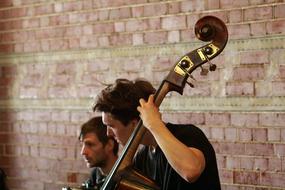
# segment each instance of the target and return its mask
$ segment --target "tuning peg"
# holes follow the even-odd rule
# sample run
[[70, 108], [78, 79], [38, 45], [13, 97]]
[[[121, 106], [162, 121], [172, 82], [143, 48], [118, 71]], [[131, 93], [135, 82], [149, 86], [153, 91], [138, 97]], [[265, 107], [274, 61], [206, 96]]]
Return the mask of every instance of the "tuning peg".
[[[206, 47], [203, 52], [204, 55], [207, 60], [207, 64], [208, 62], [210, 66], [209, 67], [209, 71], [215, 71], [216, 69], [216, 65], [211, 63], [211, 62], [208, 57], [208, 55], [210, 55], [213, 53], [213, 49], [210, 47]], [[204, 74], [205, 75], [208, 73]], [[201, 75], [203, 75], [202, 73]]]
[[188, 68], [190, 65], [188, 60], [182, 60], [181, 63], [181, 67], [184, 69]]
[[217, 66], [216, 65], [211, 63], [212, 62], [208, 62], [210, 63], [209, 70], [211, 71], [215, 71]]
[[208, 74], [208, 69], [206, 69], [201, 66], [201, 68], [200, 75], [204, 76]]
[[192, 88], [194, 88], [194, 85], [190, 82], [186, 81], [187, 84]]
[[213, 49], [211, 47], [207, 46], [208, 47], [205, 47], [204, 51], [206, 55], [211, 55], [213, 53]]
[[[194, 84], [191, 82], [190, 83], [187, 79], [186, 83], [192, 88], [194, 88]], [[189, 78], [193, 80], [192, 81], [196, 81], [196, 79], [192, 76], [194, 75], [188, 74]]]

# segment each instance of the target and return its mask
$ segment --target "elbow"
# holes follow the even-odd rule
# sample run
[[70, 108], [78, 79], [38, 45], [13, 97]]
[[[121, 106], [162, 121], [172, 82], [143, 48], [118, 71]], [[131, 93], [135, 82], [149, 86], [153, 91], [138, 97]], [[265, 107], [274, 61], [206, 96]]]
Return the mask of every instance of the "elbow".
[[200, 177], [201, 173], [194, 173], [196, 174], [192, 173], [190, 174], [189, 172], [189, 174], [185, 174], [185, 176], [183, 177], [187, 182], [192, 183], [194, 182]]
[[192, 168], [188, 170], [184, 173], [183, 177], [187, 182], [192, 183], [199, 179], [199, 178], [204, 170], [204, 167], [200, 166], [194, 168]]

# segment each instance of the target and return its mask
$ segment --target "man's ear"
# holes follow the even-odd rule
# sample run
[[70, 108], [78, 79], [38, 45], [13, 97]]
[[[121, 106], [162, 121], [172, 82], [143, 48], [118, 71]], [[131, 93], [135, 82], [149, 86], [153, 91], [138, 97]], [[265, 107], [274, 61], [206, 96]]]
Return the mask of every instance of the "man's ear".
[[129, 122], [129, 127], [130, 125], [133, 129], [137, 126], [138, 122], [138, 119], [133, 119]]

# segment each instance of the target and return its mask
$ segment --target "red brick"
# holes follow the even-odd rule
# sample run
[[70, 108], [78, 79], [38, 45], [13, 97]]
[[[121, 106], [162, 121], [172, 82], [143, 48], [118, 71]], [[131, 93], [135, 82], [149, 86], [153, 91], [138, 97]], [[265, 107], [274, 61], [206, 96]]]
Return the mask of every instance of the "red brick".
[[166, 120], [173, 123], [192, 123], [197, 125], [201, 125], [205, 123], [204, 113], [181, 113], [178, 115], [175, 113], [166, 113], [162, 115], [164, 116], [162, 117], [167, 118]]
[[253, 170], [254, 166], [254, 157], [241, 157], [240, 162], [240, 168], [242, 169], [249, 170]]
[[284, 142], [285, 140], [285, 129], [281, 129], [281, 141]]
[[90, 118], [92, 113], [91, 106], [88, 113], [87, 111], [75, 112], [75, 111], [71, 113], [71, 122], [79, 123], [84, 122]]
[[[224, 22], [224, 23], [228, 23], [229, 22], [228, 20], [228, 16], [227, 12], [223, 11], [214, 11], [216, 12], [212, 12], [211, 15], [212, 16], [214, 16], [218, 18]], [[200, 15], [200, 17], [208, 16], [210, 14], [208, 13], [202, 13], [198, 15]]]
[[229, 35], [233, 39], [248, 38], [250, 35], [250, 29], [249, 24], [240, 24], [238, 25], [230, 25], [227, 27]]
[[99, 46], [102, 47], [106, 47], [110, 46], [110, 44], [109, 37], [105, 36], [106, 37], [102, 36], [104, 37], [99, 37], [98, 40]]
[[250, 26], [250, 32], [251, 36], [261, 36], [266, 35], [266, 23], [260, 22], [262, 23], [251, 23]]
[[81, 8], [85, 9], [89, 9], [93, 7], [93, 1], [91, 0], [84, 0], [82, 1], [82, 5], [83, 7]]
[[167, 33], [165, 32], [149, 32], [145, 34], [144, 39], [145, 43], [148, 44], [162, 44], [167, 42]]
[[285, 79], [285, 65], [279, 65], [279, 78], [284, 79]]
[[[39, 127], [39, 125], [45, 125], [47, 124], [43, 122], [41, 123], [32, 123], [30, 122], [27, 127], [29, 131], [29, 133], [35, 134], [36, 133], [40, 130]], [[23, 130], [23, 122], [21, 127], [22, 127]]]
[[250, 5], [257, 5], [265, 3], [264, 2], [264, 0], [250, 0]]
[[205, 116], [205, 123], [208, 125], [227, 126], [230, 124], [230, 115], [226, 113], [206, 113]]
[[23, 23], [23, 28], [36, 28], [40, 26], [40, 19], [36, 18], [32, 18], [34, 19], [24, 20]]
[[94, 36], [84, 36], [79, 39], [80, 48], [86, 49], [87, 48], [94, 48], [98, 47], [98, 39]]
[[229, 169], [233, 169], [231, 170], [238, 169], [240, 168], [240, 159], [239, 157], [235, 157], [227, 156], [226, 159], [226, 168]]
[[221, 180], [225, 183], [233, 183], [233, 171], [231, 170], [226, 170], [222, 169], [224, 170], [219, 170], [219, 174], [221, 178]]
[[144, 7], [142, 6], [136, 6], [138, 7], [133, 7], [131, 8], [131, 12], [133, 17], [142, 17], [144, 13]]
[[255, 144], [246, 144], [245, 147], [245, 151], [248, 155], [263, 156], [272, 156], [273, 154], [274, 149], [273, 148], [273, 144], [257, 143], [253, 143]]
[[3, 44], [1, 45], [0, 43], [0, 52], [5, 53], [12, 53], [14, 49], [14, 45], [12, 44]]
[[206, 1], [195, 0], [191, 0], [193, 1], [182, 1], [181, 4], [181, 12], [189, 12], [200, 11], [205, 10], [206, 5], [205, 2]]
[[213, 146], [217, 154], [221, 154], [234, 155], [244, 155], [246, 153], [245, 148], [245, 146], [248, 144], [239, 143], [223, 142], [216, 142], [218, 143], [213, 143]]
[[198, 96], [203, 97], [210, 96], [211, 94], [211, 84], [208, 82], [199, 82], [193, 81], [193, 84], [195, 88], [194, 89], [189, 87], [184, 89], [184, 95], [187, 96]]
[[39, 15], [50, 14], [54, 12], [53, 5], [54, 4], [44, 4], [46, 5], [42, 5], [35, 7], [35, 15]]
[[168, 42], [173, 43], [178, 43], [180, 40], [180, 35], [179, 31], [172, 31], [168, 32]]
[[70, 36], [79, 36], [77, 37], [82, 36], [83, 31], [82, 33], [82, 27], [80, 26], [76, 26], [74, 27], [69, 27], [64, 30], [66, 30], [65, 32], [65, 36], [69, 37]]
[[63, 5], [63, 11], [68, 12], [77, 11], [81, 10], [83, 5], [82, 2], [83, 1], [75, 1], [71, 2], [64, 2]]
[[115, 22], [114, 25], [114, 31], [117, 32], [123, 32], [127, 29], [126, 28], [125, 22]]
[[125, 25], [127, 27], [125, 27], [127, 32], [143, 31], [147, 29], [147, 20], [129, 20], [131, 21], [127, 21]]
[[19, 90], [19, 97], [22, 98], [38, 98], [39, 96], [39, 92], [37, 88], [31, 87], [21, 87]]
[[[98, 13], [98, 20], [101, 21], [107, 20], [110, 19], [115, 19], [119, 17], [120, 15], [120, 13], [118, 9], [114, 9], [116, 10], [99, 10]], [[74, 20], [72, 19], [71, 19], [69, 20]]]
[[133, 40], [132, 44], [135, 45], [142, 45], [144, 43], [143, 40], [143, 34], [133, 34]]
[[14, 156], [20, 156], [21, 154], [21, 148], [20, 146], [12, 145], [6, 145], [5, 148], [5, 155]]
[[186, 17], [184, 16], [176, 16], [174, 17], [168, 17], [162, 18], [162, 29], [170, 30], [185, 29], [186, 27]]
[[43, 135], [48, 134], [48, 128], [47, 123], [38, 123], [37, 126], [38, 130], [38, 134], [39, 134]]
[[274, 147], [275, 156], [276, 154], [278, 158], [283, 157], [285, 156], [285, 145], [283, 144], [275, 144]]
[[68, 126], [64, 126], [63, 128], [63, 126], [59, 124], [57, 127], [57, 134], [61, 135], [65, 135], [70, 136], [77, 138], [78, 134], [79, 127], [78, 124], [68, 124]]
[[284, 34], [285, 32], [285, 20], [275, 20], [277, 21], [268, 22], [266, 25], [266, 29], [268, 34]]
[[144, 6], [144, 16], [147, 17], [154, 16], [158, 16], [165, 15], [167, 12], [167, 4], [164, 3], [164, 4], [159, 3], [161, 4], [153, 4]]
[[225, 140], [229, 141], [234, 142], [238, 140], [238, 136], [237, 129], [235, 128], [226, 128], [224, 129], [225, 135]]
[[127, 72], [140, 72], [141, 70], [141, 66], [143, 62], [143, 61], [133, 58], [129, 58], [131, 59], [123, 60], [120, 62], [124, 62], [122, 66], [122, 71]]
[[285, 83], [283, 82], [273, 82], [272, 85], [272, 94], [275, 96], [284, 96], [285, 94]]
[[64, 149], [60, 148], [52, 148], [44, 147], [40, 147], [39, 152], [41, 157], [54, 159], [63, 158], [66, 156], [66, 151]]
[[269, 171], [276, 172], [281, 171], [282, 167], [282, 162], [281, 158], [271, 158], [269, 159], [268, 160], [268, 167]]
[[[32, 125], [31, 123], [23, 123], [21, 124], [18, 125], [20, 126], [14, 125], [13, 130], [14, 130], [18, 132], [26, 133], [30, 133], [32, 130], [31, 124]], [[21, 130], [18, 129], [19, 127], [20, 129]]]
[[161, 19], [159, 18], [149, 18], [148, 21], [147, 26], [148, 24], [148, 29], [151, 30], [157, 30], [161, 29]]
[[245, 9], [244, 12], [244, 19], [245, 21], [262, 20], [267, 20], [272, 18], [273, 14], [273, 12], [272, 7], [256, 7], [258, 8], [253, 8]]
[[[131, 16], [131, 8], [129, 7], [122, 7], [124, 8], [120, 8], [119, 11], [119, 18], [122, 19], [130, 18]], [[117, 17], [116, 19], [118, 19]]]
[[194, 14], [187, 15], [186, 20], [187, 18], [187, 28], [190, 29], [191, 33], [195, 34], [194, 33], [194, 29], [195, 25], [199, 19], [200, 18], [200, 14], [198, 14], [192, 13]]
[[281, 4], [277, 5], [273, 8], [275, 8], [274, 11], [275, 9], [274, 13], [274, 17], [277, 18], [284, 18], [285, 16], [285, 10], [284, 12], [285, 8], [285, 5], [284, 4]]
[[36, 121], [50, 121], [51, 119], [51, 111], [47, 110], [39, 110], [35, 112], [34, 111], [34, 115], [33, 120]]
[[15, 41], [15, 35], [12, 33], [3, 33], [2, 35], [1, 33], [1, 38], [0, 38], [2, 43], [3, 43], [6, 42], [4, 43]]
[[175, 14], [180, 12], [181, 10], [181, 2], [171, 2], [169, 3], [168, 4], [168, 14]]
[[224, 138], [225, 135], [224, 132], [224, 128], [211, 128], [211, 139], [216, 140], [224, 140], [225, 136]]
[[77, 179], [77, 174], [73, 173], [67, 173], [67, 182], [75, 183], [78, 182]]
[[193, 29], [189, 29], [185, 30], [182, 30], [180, 35], [181, 37], [181, 41], [184, 42], [193, 42], [191, 41], [196, 40], [196, 37], [193, 31]]
[[121, 45], [125, 46], [133, 44], [132, 43], [132, 35], [128, 34], [123, 34], [119, 35], [114, 35], [110, 36], [110, 45], [113, 46], [123, 46]]
[[280, 129], [276, 128], [277, 129], [273, 128], [271, 129], [272, 128], [268, 128], [268, 141], [275, 141], [280, 142], [281, 138], [281, 134]]
[[218, 0], [210, 0], [212, 1], [207, 1], [207, 9], [219, 9], [220, 7], [220, 1]]
[[249, 82], [230, 82], [226, 84], [226, 95], [231, 96], [253, 96], [254, 94], [254, 84]]
[[269, 170], [268, 169], [268, 159], [266, 158], [256, 158], [254, 161], [254, 170], [265, 171]]
[[237, 7], [241, 7], [248, 6], [249, 4], [248, 0], [238, 0], [240, 1], [232, 0], [220, 0], [220, 8], [228, 8]]
[[240, 55], [240, 63], [243, 64], [256, 64], [269, 63], [269, 52], [266, 50], [257, 50], [253, 51], [249, 51], [241, 52]]
[[216, 155], [217, 162], [218, 166], [219, 169], [226, 168], [226, 156], [222, 155]]
[[261, 180], [260, 184], [263, 185], [271, 186], [284, 187], [285, 185], [285, 180], [284, 182], [285, 174], [283, 173], [273, 173], [265, 172], [261, 174]]
[[265, 71], [264, 66], [242, 66], [233, 69], [233, 75], [232, 79], [235, 81], [250, 81], [263, 80], [265, 77]]
[[8, 7], [13, 5], [13, 2], [12, 1], [4, 0], [0, 2], [0, 7]]
[[275, 127], [279, 127], [284, 126], [285, 120], [285, 114], [281, 113], [261, 113], [259, 117], [261, 127], [262, 126]]
[[57, 12], [63, 12], [63, 3], [57, 2], [53, 4], [54, 6], [54, 11]]
[[242, 21], [242, 10], [231, 10], [233, 11], [229, 11], [229, 22], [232, 23], [237, 23]]
[[99, 23], [95, 25], [94, 26], [93, 31], [95, 34], [106, 33], [110, 33], [114, 32], [114, 28], [112, 23]]
[[266, 142], [267, 140], [267, 135], [268, 137], [267, 133], [267, 129], [265, 128], [258, 129], [260, 128], [256, 129], [254, 129], [253, 134], [253, 140], [255, 141], [262, 142]]
[[258, 172], [250, 172], [238, 171], [234, 171], [234, 183], [235, 183], [245, 184], [256, 185], [260, 183], [260, 177]]

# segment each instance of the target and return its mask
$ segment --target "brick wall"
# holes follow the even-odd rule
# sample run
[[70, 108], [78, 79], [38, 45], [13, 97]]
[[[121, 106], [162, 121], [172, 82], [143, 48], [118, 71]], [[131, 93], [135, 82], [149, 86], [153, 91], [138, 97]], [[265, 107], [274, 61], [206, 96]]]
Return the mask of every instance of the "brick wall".
[[202, 45], [196, 38], [193, 29], [196, 21], [204, 15], [215, 15], [225, 22], [229, 31], [229, 41], [224, 52], [211, 62], [217, 64], [217, 70], [201, 77], [199, 70], [193, 74], [196, 79], [194, 89], [186, 86], [183, 96], [172, 93], [166, 98], [161, 107], [165, 120], [182, 123], [194, 123], [204, 131], [213, 144], [216, 151], [223, 190], [273, 190], [285, 189], [285, 43], [285, 0], [171, 0], [167, 1], [147, 0], [107, 0], [103, 1], [89, 0], [62, 0], [58, 1], [32, 0], [0, 0], [0, 167], [4, 169], [8, 176], [8, 184], [12, 190], [24, 190], [28, 189], [47, 190], [58, 189], [67, 184], [79, 184], [87, 177], [89, 172], [79, 154], [79, 146], [77, 140], [78, 130], [81, 124], [94, 114], [91, 110], [93, 99], [104, 84], [112, 82], [117, 78], [130, 78], [143, 77], [148, 79], [157, 87], [168, 72], [171, 66], [184, 54]]

